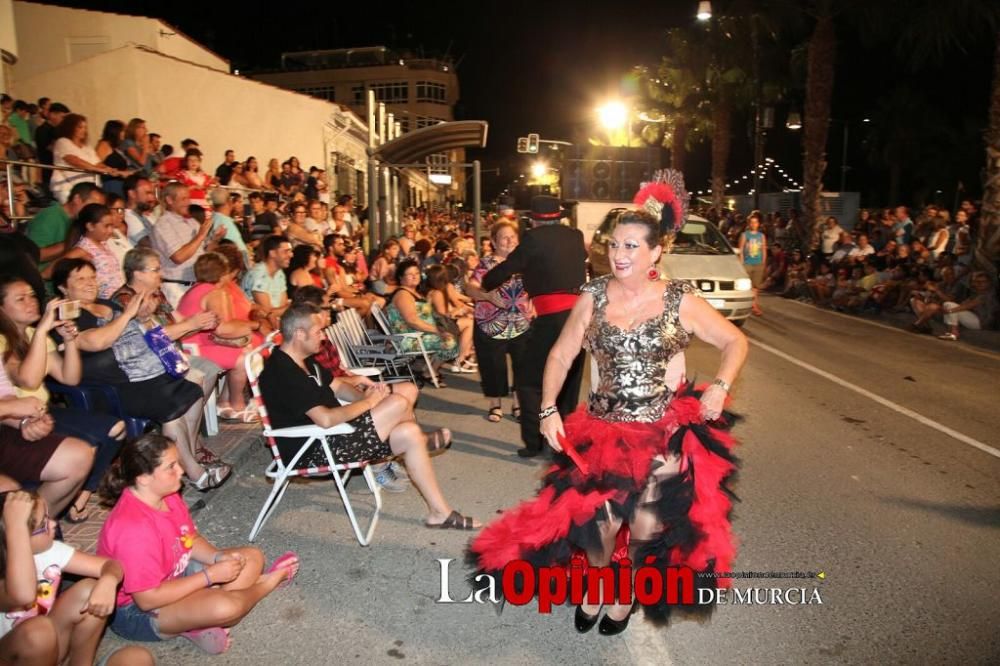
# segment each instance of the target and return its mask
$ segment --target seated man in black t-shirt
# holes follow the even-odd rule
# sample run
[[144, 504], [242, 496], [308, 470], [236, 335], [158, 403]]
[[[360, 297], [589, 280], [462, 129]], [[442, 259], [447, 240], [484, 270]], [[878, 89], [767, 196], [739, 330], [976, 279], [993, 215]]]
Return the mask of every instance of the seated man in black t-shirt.
[[[451, 509], [441, 492], [429, 459], [429, 452], [450, 446], [451, 434], [446, 428], [425, 435], [416, 422], [410, 402], [400, 395], [391, 394], [388, 386], [363, 377], [335, 378], [312, 357], [321, 349], [323, 321], [316, 306], [304, 303], [288, 308], [281, 318], [282, 346], [273, 351], [260, 376], [260, 389], [273, 428], [279, 428], [315, 424], [326, 428], [346, 422], [354, 428], [354, 433], [335, 436], [331, 441], [333, 455], [338, 463], [383, 459], [395, 455], [402, 455], [410, 477], [427, 502], [429, 512], [425, 524], [434, 528], [475, 529], [481, 527], [478, 522]], [[305, 439], [280, 438], [278, 444], [282, 459], [298, 468], [327, 465], [327, 461], [317, 441], [293, 464], [293, 458]]]

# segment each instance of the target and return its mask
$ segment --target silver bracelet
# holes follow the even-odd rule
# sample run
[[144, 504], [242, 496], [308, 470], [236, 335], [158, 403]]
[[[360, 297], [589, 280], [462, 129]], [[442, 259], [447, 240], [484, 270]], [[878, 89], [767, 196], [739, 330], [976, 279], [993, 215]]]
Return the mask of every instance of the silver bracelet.
[[552, 405], [542, 410], [539, 414], [539, 421], [544, 420], [544, 419], [557, 413], [558, 411], [558, 406]]
[[730, 384], [719, 378], [716, 378], [712, 383], [713, 386], [718, 386], [723, 389], [727, 393], [729, 393], [731, 388]]

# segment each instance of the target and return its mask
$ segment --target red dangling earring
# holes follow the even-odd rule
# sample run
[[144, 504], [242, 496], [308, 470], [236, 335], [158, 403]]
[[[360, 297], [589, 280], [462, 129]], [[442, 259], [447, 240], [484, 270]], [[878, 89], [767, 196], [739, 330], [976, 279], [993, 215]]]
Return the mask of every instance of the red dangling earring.
[[658, 271], [654, 266], [649, 269], [647, 273], [649, 281], [653, 281], [658, 280], [660, 276]]

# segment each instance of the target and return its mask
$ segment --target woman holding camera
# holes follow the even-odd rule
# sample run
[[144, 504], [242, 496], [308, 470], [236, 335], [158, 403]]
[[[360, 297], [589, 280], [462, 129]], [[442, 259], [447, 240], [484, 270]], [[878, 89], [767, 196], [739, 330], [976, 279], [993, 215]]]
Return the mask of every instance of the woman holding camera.
[[[83, 376], [80, 350], [77, 344], [78, 331], [73, 320], [80, 314], [75, 302], [58, 299], [50, 301], [42, 314], [31, 286], [19, 278], [0, 277], [0, 350], [7, 373], [14, 385], [18, 397], [35, 397], [42, 405], [48, 405], [50, 395], [43, 382], [47, 375], [66, 385], [77, 385]], [[79, 495], [75, 498], [65, 518], [71, 522], [84, 522], [88, 517], [86, 505], [91, 493], [96, 490], [101, 477], [116, 455], [124, 440], [126, 432], [124, 423], [114, 416], [72, 408], [49, 406], [48, 410], [54, 420], [53, 432], [82, 439], [96, 449], [96, 459]], [[56, 329], [63, 342], [63, 353], [58, 352], [55, 342], [48, 335]]]

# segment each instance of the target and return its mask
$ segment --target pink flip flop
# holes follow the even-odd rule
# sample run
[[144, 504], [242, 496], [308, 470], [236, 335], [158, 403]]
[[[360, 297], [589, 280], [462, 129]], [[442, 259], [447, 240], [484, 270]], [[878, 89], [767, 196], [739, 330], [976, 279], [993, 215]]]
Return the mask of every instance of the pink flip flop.
[[221, 627], [213, 627], [199, 630], [192, 630], [179, 634], [189, 640], [206, 653], [214, 655], [223, 653], [227, 651], [231, 645], [231, 639], [229, 630]]
[[[281, 569], [289, 569], [288, 565], [293, 562], [298, 561], [298, 555], [293, 551], [289, 551], [276, 558], [265, 573], [271, 573]], [[283, 588], [289, 585], [297, 572], [287, 576], [279, 585], [277, 589]]]

